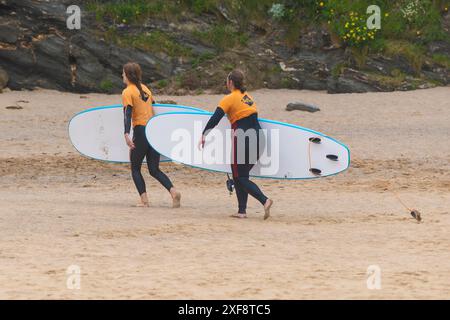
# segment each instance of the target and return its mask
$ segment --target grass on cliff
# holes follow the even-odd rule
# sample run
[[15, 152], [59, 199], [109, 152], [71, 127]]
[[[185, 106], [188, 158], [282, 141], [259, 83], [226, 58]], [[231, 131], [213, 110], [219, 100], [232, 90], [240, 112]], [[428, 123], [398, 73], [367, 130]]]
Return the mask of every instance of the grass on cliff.
[[172, 57], [192, 57], [192, 50], [180, 44], [169, 35], [161, 31], [155, 31], [134, 35], [123, 35], [114, 27], [110, 27], [105, 34], [106, 40], [117, 44], [123, 47], [132, 47], [151, 52], [162, 52]]
[[204, 31], [197, 31], [193, 32], [194, 37], [195, 37], [207, 45], [213, 45], [217, 50], [222, 51], [227, 49], [231, 49], [237, 46], [246, 46], [249, 39], [249, 36], [243, 33], [237, 31], [230, 25], [221, 24], [212, 27], [208, 30]]
[[[379, 53], [394, 57], [405, 57], [417, 77], [420, 73], [424, 64], [429, 61], [444, 67], [449, 68], [449, 58], [444, 55], [427, 56], [426, 47], [432, 41], [450, 41], [450, 36], [442, 27], [442, 16], [449, 11], [449, 0], [254, 0], [120, 0], [112, 1], [88, 0], [86, 8], [95, 14], [98, 21], [105, 26], [116, 26], [121, 24], [138, 27], [153, 20], [163, 20], [167, 22], [181, 23], [183, 19], [195, 18], [205, 21], [215, 21], [208, 29], [192, 31], [189, 36], [197, 39], [206, 45], [213, 46], [219, 55], [230, 49], [248, 46], [256, 29], [263, 34], [277, 33], [277, 40], [290, 48], [298, 48], [311, 28], [319, 27], [328, 31], [332, 42], [336, 47], [349, 48], [356, 66], [362, 69], [369, 55]], [[202, 57], [193, 55], [190, 49], [185, 47], [170, 35], [162, 31], [151, 32], [143, 35], [121, 36], [119, 32], [109, 31], [107, 37], [122, 45], [131, 46], [150, 51], [159, 51], [175, 57], [189, 57], [194, 69], [215, 56]], [[380, 9], [380, 29], [368, 28], [367, 21], [372, 14], [366, 10], [371, 5], [377, 5]], [[380, 79], [394, 86], [403, 81], [403, 74]], [[342, 66], [333, 70], [334, 77], [341, 72]]]
[[[284, 35], [286, 42], [293, 44], [297, 43], [308, 25], [324, 25], [332, 35], [335, 41], [342, 45], [354, 47], [368, 46], [375, 50], [378, 39], [393, 39], [425, 44], [431, 41], [440, 40], [450, 40], [449, 36], [443, 29], [441, 24], [442, 14], [448, 12], [448, 0], [401, 0], [397, 1], [383, 0], [225, 0], [122, 0], [110, 1], [88, 0], [86, 6], [89, 11], [95, 12], [98, 21], [103, 22], [109, 21], [115, 24], [139, 24], [150, 19], [164, 19], [170, 21], [177, 21], [182, 17], [211, 15], [216, 16], [217, 24], [210, 30], [201, 30], [207, 40], [220, 47], [224, 47], [224, 38], [228, 36], [228, 40], [235, 41], [236, 35], [230, 37], [230, 29], [238, 29], [239, 34], [250, 34], [250, 24], [259, 26], [263, 28], [280, 28], [285, 30]], [[371, 5], [376, 5], [380, 8], [381, 30], [366, 28], [366, 22], [372, 14], [366, 10]], [[245, 36], [237, 42], [245, 42]]]

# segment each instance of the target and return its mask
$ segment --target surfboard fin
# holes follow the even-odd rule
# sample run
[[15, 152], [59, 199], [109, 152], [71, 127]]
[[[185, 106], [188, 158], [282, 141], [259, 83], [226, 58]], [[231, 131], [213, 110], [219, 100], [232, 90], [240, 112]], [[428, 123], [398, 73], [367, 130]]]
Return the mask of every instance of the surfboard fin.
[[321, 139], [318, 137], [313, 137], [309, 138], [309, 141], [316, 144], [320, 144], [321, 143]]
[[332, 161], [338, 161], [338, 157], [337, 155], [329, 154], [325, 157], [328, 159]]
[[322, 171], [320, 169], [314, 168], [310, 168], [309, 171], [313, 174], [317, 176], [321, 176]]

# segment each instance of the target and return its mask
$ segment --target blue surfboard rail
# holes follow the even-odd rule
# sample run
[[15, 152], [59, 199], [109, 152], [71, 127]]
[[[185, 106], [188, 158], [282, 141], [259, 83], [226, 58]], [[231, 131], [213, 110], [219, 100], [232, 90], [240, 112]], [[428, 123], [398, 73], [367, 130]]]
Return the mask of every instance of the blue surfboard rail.
[[[70, 137], [69, 130], [71, 122], [73, 119], [82, 114], [95, 111], [107, 109], [123, 108], [123, 105], [119, 104], [115, 104], [117, 105], [112, 105], [95, 107], [89, 108], [80, 112], [79, 112], [72, 116], [68, 123], [67, 130], [68, 135], [71, 143], [74, 149], [83, 156], [90, 159], [110, 163], [122, 164], [126, 164], [130, 162], [115, 161], [94, 158], [90, 156], [83, 153], [75, 147]], [[198, 108], [187, 106], [171, 104], [159, 104], [157, 103], [152, 105], [158, 107], [163, 107], [178, 108], [191, 111], [190, 113], [206, 113], [207, 111]], [[161, 162], [171, 162], [171, 160], [164, 160]]]
[[[341, 173], [347, 171], [350, 166], [351, 157], [349, 148], [341, 142], [320, 132], [316, 131], [296, 125], [273, 120], [266, 119], [262, 118], [258, 118], [259, 121], [269, 123], [290, 127], [301, 130], [306, 131], [325, 138], [329, 139], [345, 148], [348, 154], [348, 166], [344, 169], [338, 172], [328, 175], [317, 177], [291, 178], [287, 178], [271, 177], [251, 175], [252, 177], [264, 179], [289, 180], [310, 180], [328, 177], [334, 176]], [[146, 127], [150, 125], [153, 120], [158, 117], [171, 115], [178, 114], [189, 114], [187, 115], [195, 114], [199, 114], [196, 112], [171, 112], [167, 113], [156, 115], [149, 120]], [[194, 165], [188, 164], [184, 164], [184, 165], [202, 170], [213, 172], [224, 173], [229, 173], [224, 171], [209, 169], [202, 168]], [[209, 116], [213, 116], [213, 113], [204, 111], [201, 115]], [[170, 159], [170, 157], [161, 153], [160, 151], [155, 148], [156, 151], [162, 155]]]

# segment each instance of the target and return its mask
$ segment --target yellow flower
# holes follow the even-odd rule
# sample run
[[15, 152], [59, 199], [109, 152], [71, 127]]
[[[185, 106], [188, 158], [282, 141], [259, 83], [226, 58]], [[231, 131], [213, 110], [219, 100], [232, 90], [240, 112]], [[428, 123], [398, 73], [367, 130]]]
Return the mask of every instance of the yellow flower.
[[389, 13], [385, 13], [385, 17], [388, 17], [389, 15]]
[[323, 7], [324, 5], [324, 3], [322, 2], [320, 2], [320, 7]]

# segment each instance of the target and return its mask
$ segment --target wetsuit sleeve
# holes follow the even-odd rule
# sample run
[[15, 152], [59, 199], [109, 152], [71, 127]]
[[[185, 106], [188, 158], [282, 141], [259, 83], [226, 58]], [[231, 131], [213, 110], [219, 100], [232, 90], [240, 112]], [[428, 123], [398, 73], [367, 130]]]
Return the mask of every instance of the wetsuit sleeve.
[[225, 114], [224, 110], [220, 107], [217, 107], [214, 113], [209, 120], [203, 132], [203, 135], [205, 135], [218, 124]]
[[129, 135], [131, 127], [132, 109], [131, 105], [126, 105], [128, 106], [124, 107], [124, 133]]

